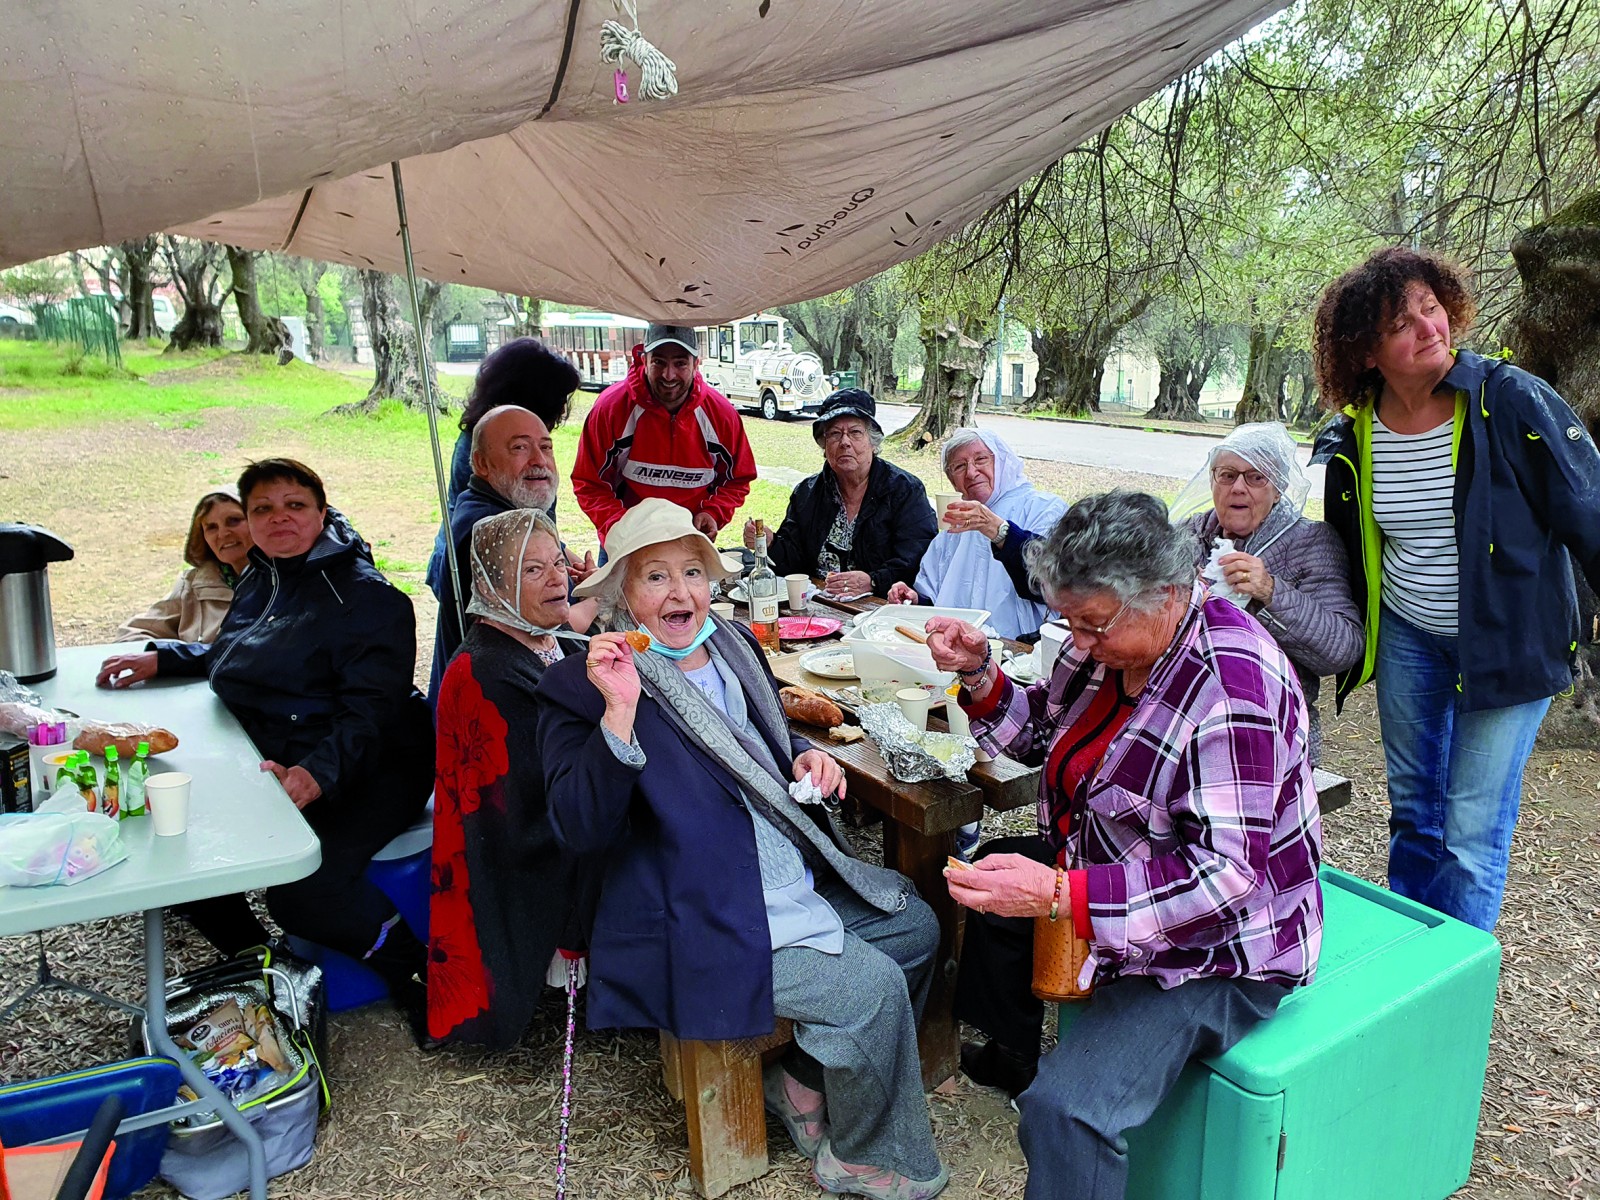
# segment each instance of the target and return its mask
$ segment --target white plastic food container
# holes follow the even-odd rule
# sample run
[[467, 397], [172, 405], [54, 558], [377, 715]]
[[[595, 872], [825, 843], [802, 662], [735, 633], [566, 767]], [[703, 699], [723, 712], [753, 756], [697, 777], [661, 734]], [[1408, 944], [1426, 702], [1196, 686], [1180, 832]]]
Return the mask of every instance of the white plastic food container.
[[989, 611], [916, 605], [885, 605], [862, 615], [845, 637], [845, 643], [851, 648], [856, 673], [863, 688], [880, 683], [924, 684], [942, 693], [955, 678], [954, 673], [936, 670], [929, 648], [895, 632], [894, 627], [901, 624], [921, 631], [930, 619], [937, 616], [956, 618], [982, 628], [990, 615]]

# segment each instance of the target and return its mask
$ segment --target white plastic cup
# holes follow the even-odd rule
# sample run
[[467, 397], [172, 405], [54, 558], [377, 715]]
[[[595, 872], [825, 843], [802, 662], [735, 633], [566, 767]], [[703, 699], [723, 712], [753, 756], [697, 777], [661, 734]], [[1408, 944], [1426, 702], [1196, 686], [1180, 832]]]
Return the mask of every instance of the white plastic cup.
[[192, 779], [189, 774], [175, 771], [149, 775], [145, 784], [147, 810], [151, 816], [154, 833], [161, 836], [174, 836], [186, 833], [187, 828]]
[[805, 606], [806, 600], [806, 592], [810, 585], [810, 578], [804, 574], [791, 574], [784, 577], [787, 593], [788, 604], [792, 612], [797, 612]]
[[1068, 627], [1064, 621], [1049, 621], [1040, 628], [1040, 649], [1042, 672], [1047, 677], [1051, 676], [1056, 661], [1070, 635]]
[[969, 718], [958, 702], [955, 697], [949, 697], [945, 704], [945, 714], [950, 733], [958, 737], [965, 738], [971, 735]]
[[906, 719], [916, 730], [925, 732], [927, 728], [927, 721], [932, 699], [931, 693], [926, 689], [919, 686], [899, 689], [895, 695], [897, 705]]
[[717, 620], [719, 624], [730, 624], [735, 618], [735, 606], [732, 602], [724, 602], [711, 603], [710, 612], [713, 618]]
[[943, 527], [948, 506], [961, 498], [960, 493], [942, 492], [934, 494], [934, 501], [936, 512], [936, 522]]

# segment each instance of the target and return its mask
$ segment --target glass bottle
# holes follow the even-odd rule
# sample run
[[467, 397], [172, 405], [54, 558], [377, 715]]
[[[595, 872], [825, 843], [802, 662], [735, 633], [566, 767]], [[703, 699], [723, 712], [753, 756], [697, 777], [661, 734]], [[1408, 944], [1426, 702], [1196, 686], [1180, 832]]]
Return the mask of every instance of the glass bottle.
[[767, 537], [763, 521], [756, 521], [755, 549], [755, 565], [745, 583], [750, 607], [750, 628], [758, 641], [768, 652], [777, 653], [780, 649], [778, 622], [781, 585], [767, 558]]

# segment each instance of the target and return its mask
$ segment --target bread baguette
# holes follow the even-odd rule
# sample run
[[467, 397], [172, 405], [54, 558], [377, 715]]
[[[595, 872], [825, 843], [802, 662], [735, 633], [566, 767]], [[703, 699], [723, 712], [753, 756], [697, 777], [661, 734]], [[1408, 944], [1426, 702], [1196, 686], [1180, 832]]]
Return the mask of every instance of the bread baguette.
[[125, 759], [133, 757], [140, 742], [149, 742], [150, 755], [158, 755], [178, 747], [179, 740], [174, 734], [164, 728], [137, 722], [88, 722], [73, 743], [75, 749], [84, 750], [103, 757], [106, 747], [113, 745], [118, 749], [119, 756]]
[[779, 694], [786, 716], [790, 719], [828, 729], [844, 724], [843, 713], [837, 705], [815, 690], [799, 686], [785, 686]]

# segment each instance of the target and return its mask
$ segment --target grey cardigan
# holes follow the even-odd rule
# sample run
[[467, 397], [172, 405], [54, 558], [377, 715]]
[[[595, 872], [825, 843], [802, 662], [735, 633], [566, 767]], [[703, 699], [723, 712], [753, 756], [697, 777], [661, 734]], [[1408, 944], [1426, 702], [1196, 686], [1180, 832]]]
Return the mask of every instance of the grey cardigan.
[[[1363, 620], [1352, 596], [1348, 558], [1340, 538], [1330, 525], [1303, 517], [1273, 542], [1261, 557], [1275, 584], [1270, 605], [1252, 601], [1247, 610], [1273, 635], [1299, 676], [1309, 712], [1312, 762], [1320, 762], [1320, 721], [1316, 707], [1321, 677], [1342, 673], [1361, 660], [1365, 645]], [[1187, 522], [1197, 541], [1197, 561], [1203, 565], [1220, 530], [1214, 511], [1197, 514]]]

